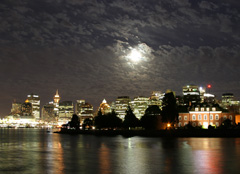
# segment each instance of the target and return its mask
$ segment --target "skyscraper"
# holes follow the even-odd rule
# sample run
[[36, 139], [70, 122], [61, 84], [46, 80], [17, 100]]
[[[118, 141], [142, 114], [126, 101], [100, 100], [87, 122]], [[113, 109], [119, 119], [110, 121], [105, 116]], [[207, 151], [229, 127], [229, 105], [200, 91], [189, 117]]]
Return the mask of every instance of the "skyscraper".
[[184, 104], [188, 106], [191, 106], [192, 104], [196, 104], [200, 103], [201, 99], [200, 98], [200, 94], [199, 87], [194, 85], [186, 85], [188, 86], [184, 86], [183, 89], [183, 96]]
[[33, 94], [28, 95], [27, 98], [28, 101], [30, 101], [28, 102], [32, 104], [32, 116], [37, 120], [41, 119], [40, 118], [40, 99], [39, 95], [35, 94], [31, 93]]
[[54, 100], [53, 105], [54, 103], [54, 111], [55, 117], [58, 117], [59, 113], [59, 103], [61, 98], [58, 92], [58, 88], [56, 92], [56, 93], [53, 98]]
[[127, 106], [128, 108], [129, 102], [132, 100], [128, 97], [130, 96], [121, 96], [116, 99], [115, 108], [116, 110], [115, 111], [117, 114], [119, 118], [124, 119], [126, 114]]

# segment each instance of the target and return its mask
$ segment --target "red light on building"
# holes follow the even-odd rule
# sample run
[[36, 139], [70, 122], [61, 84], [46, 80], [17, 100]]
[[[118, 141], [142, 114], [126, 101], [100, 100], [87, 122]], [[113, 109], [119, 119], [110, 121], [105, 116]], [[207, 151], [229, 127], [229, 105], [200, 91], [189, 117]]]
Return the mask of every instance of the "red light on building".
[[211, 85], [207, 85], [207, 88], [211, 88]]

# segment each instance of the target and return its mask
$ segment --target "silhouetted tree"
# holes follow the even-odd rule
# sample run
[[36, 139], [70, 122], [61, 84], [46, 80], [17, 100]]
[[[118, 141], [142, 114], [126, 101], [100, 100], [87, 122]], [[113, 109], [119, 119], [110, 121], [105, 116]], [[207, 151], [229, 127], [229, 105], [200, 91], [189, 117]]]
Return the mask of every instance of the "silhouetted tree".
[[84, 129], [88, 126], [90, 129], [93, 125], [93, 120], [89, 118], [86, 118], [83, 123], [83, 129]]
[[166, 93], [163, 99], [162, 117], [162, 121], [167, 123], [171, 123], [178, 122], [178, 111], [176, 102], [176, 98], [174, 96], [173, 92], [169, 92], [171, 93]]
[[123, 123], [123, 127], [127, 128], [132, 127], [138, 127], [140, 125], [140, 121], [139, 120], [135, 115], [132, 110], [130, 106], [129, 105], [127, 111], [126, 109], [126, 113]]
[[155, 129], [157, 128], [157, 124], [158, 120], [157, 117], [161, 115], [161, 111], [159, 107], [156, 105], [152, 105], [148, 107], [145, 112], [144, 116], [142, 116], [140, 120], [142, 127], [144, 127], [144, 128], [149, 130], [150, 129]]
[[118, 117], [117, 116], [117, 115], [114, 110], [112, 112], [107, 114], [108, 115], [103, 115], [99, 112], [98, 116], [95, 117], [95, 125], [98, 129], [105, 128], [112, 129], [118, 127], [120, 127], [122, 123], [122, 120]]
[[107, 114], [106, 116], [107, 118], [107, 122], [108, 128], [112, 129], [114, 128], [121, 127], [122, 125], [122, 120], [118, 117], [117, 116], [116, 112], [113, 110], [112, 112]]
[[223, 129], [228, 129], [232, 128], [233, 124], [232, 126], [231, 121], [230, 119], [227, 119], [223, 121], [221, 126], [218, 128]]
[[94, 123], [97, 129], [100, 129], [105, 127], [105, 125], [104, 125], [106, 121], [106, 119], [102, 114], [101, 109], [100, 111], [99, 109], [98, 114], [94, 119]]
[[70, 127], [72, 128], [76, 128], [74, 129], [78, 130], [80, 126], [80, 121], [79, 117], [75, 114], [73, 114], [73, 115], [70, 122], [68, 123], [70, 123]]

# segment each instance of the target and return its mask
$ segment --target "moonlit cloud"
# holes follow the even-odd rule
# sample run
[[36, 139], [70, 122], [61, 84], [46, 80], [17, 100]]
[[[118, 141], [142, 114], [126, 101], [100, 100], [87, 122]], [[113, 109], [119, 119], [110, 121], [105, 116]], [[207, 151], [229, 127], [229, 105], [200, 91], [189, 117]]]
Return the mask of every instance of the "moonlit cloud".
[[[127, 1], [117, 0], [112, 1], [80, 0], [51, 0], [33, 1], [29, 0], [17, 1], [2, 0], [0, 4], [1, 13], [0, 18], [0, 92], [1, 96], [0, 103], [0, 117], [10, 113], [11, 103], [14, 98], [22, 102], [29, 93], [33, 92], [40, 94], [42, 105], [51, 100], [56, 89], [58, 89], [63, 100], [85, 99], [96, 107], [105, 98], [109, 101], [114, 101], [119, 95], [129, 95], [133, 97], [140, 95], [149, 96], [151, 91], [171, 89], [180, 95], [182, 86], [188, 84], [205, 85], [209, 82], [213, 84], [213, 91], [219, 98], [223, 92], [233, 92], [238, 98], [240, 95], [238, 74], [239, 70], [240, 29], [240, 3], [236, 0], [223, 0], [215, 1], [165, 0], [161, 1], [153, 0], [148, 1], [142, 0], [131, 0]], [[132, 50], [137, 50], [141, 55], [141, 62], [130, 62], [128, 57]]]

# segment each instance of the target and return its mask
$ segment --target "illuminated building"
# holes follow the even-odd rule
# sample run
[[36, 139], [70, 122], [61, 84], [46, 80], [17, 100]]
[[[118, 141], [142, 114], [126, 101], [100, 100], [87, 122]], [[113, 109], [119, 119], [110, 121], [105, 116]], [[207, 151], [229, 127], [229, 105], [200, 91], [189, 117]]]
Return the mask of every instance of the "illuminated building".
[[32, 104], [27, 100], [26, 99], [25, 103], [22, 104], [22, 116], [32, 116]]
[[56, 117], [59, 115], [59, 103], [61, 98], [58, 92], [58, 88], [56, 92], [56, 93], [53, 98], [54, 100], [53, 105], [54, 103], [54, 113]]
[[240, 101], [234, 100], [234, 96], [233, 93], [226, 93], [222, 94], [222, 100], [220, 104], [221, 106], [222, 107], [227, 110], [231, 112], [233, 112], [237, 114], [239, 114], [240, 112]]
[[186, 85], [188, 86], [184, 86], [183, 89], [183, 95], [184, 105], [191, 106], [192, 104], [195, 105], [199, 103], [200, 103], [201, 99], [200, 98], [200, 93], [199, 88], [198, 86], [190, 85]]
[[104, 99], [100, 105], [99, 108], [99, 110], [101, 110], [102, 115], [105, 115], [111, 112], [111, 107], [110, 106], [105, 99]]
[[11, 113], [9, 114], [14, 115], [21, 115], [22, 113], [22, 103], [14, 101], [12, 104]]
[[71, 101], [64, 101], [60, 103], [59, 104], [59, 110], [58, 121], [61, 122], [66, 122], [70, 121], [74, 112], [73, 107], [73, 102]]
[[228, 105], [229, 107], [234, 99], [234, 97], [233, 93], [225, 93], [223, 94], [222, 95], [222, 99], [221, 106], [225, 109], [229, 108], [228, 107]]
[[42, 113], [41, 119], [48, 122], [52, 121], [56, 121], [56, 115], [55, 117], [54, 107], [55, 107], [53, 103], [52, 104], [51, 102], [47, 104], [42, 107], [42, 111], [41, 115]]
[[205, 93], [204, 96], [204, 103], [212, 103], [212, 104], [216, 103], [215, 95], [207, 93]]
[[231, 120], [231, 123], [234, 124], [235, 122], [235, 114], [233, 113], [228, 113], [222, 112], [219, 108], [215, 107], [203, 106], [199, 106], [197, 107], [193, 107], [191, 111], [183, 113], [179, 113], [179, 121], [178, 125], [179, 127], [187, 125], [190, 122], [194, 127], [197, 126], [201, 126], [204, 128], [208, 128], [209, 124], [210, 125], [218, 127], [222, 124], [223, 121], [227, 119]]
[[200, 97], [200, 102], [203, 103], [204, 101], [204, 95], [206, 91], [206, 89], [202, 87], [199, 87]]
[[32, 104], [32, 116], [37, 120], [41, 119], [40, 118], [40, 99], [39, 95], [33, 94], [31, 94], [27, 96], [28, 101]]
[[121, 96], [117, 98], [115, 104], [115, 111], [117, 114], [119, 118], [124, 119], [126, 114], [127, 106], [128, 108], [129, 102], [132, 100], [128, 97], [130, 96]]
[[145, 113], [145, 111], [148, 107], [149, 102], [149, 98], [147, 97], [142, 97], [138, 96], [140, 97], [135, 97], [133, 101], [130, 102], [130, 105], [133, 111], [133, 112], [138, 119], [140, 119]]
[[90, 104], [85, 102], [85, 100], [77, 100], [76, 106], [75, 109], [75, 113], [80, 117], [80, 121], [81, 123], [86, 119], [88, 118], [93, 119], [93, 106]]
[[156, 105], [160, 107], [161, 109], [162, 104], [162, 100], [164, 97], [165, 93], [159, 92], [161, 91], [153, 91], [149, 100], [149, 105]]

